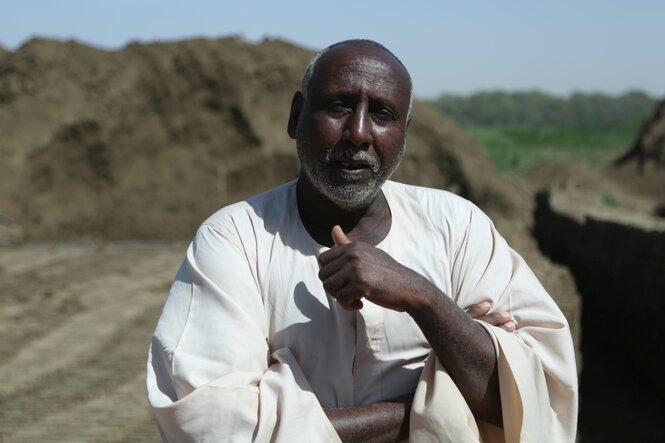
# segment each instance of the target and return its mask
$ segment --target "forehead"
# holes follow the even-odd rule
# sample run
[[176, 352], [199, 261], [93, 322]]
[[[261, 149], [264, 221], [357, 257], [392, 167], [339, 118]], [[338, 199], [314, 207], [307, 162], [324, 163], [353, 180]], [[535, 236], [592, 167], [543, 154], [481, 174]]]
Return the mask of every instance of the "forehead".
[[351, 93], [359, 93], [363, 92], [396, 101], [409, 100], [410, 88], [410, 79], [404, 67], [388, 52], [381, 48], [358, 45], [343, 45], [333, 48], [324, 53], [316, 64], [310, 85], [310, 92], [315, 94], [319, 92], [328, 93], [340, 92]]

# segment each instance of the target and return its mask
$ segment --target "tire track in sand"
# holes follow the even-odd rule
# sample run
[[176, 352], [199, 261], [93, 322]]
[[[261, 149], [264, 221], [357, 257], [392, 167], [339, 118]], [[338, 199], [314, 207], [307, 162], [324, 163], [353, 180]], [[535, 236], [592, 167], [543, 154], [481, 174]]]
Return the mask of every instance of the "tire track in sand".
[[[145, 388], [145, 364], [151, 333], [166, 295], [166, 290], [182, 257], [182, 249], [163, 251], [117, 251], [107, 252], [91, 251], [91, 258], [82, 264], [80, 255], [75, 259], [78, 269], [74, 273], [66, 263], [62, 268], [70, 271], [63, 276], [72, 280], [66, 291], [79, 297], [83, 310], [35, 339], [20, 343], [20, 349], [0, 366], [0, 376], [4, 383], [0, 387], [0, 441], [158, 441], [159, 437], [147, 407]], [[59, 260], [67, 260], [60, 255]]]

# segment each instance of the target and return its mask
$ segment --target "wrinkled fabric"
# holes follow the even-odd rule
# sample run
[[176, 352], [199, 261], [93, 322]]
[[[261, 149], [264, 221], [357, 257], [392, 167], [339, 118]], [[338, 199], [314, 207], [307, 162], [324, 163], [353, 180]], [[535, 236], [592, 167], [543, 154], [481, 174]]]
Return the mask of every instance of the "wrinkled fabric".
[[324, 290], [318, 278], [318, 255], [327, 249], [314, 241], [303, 227], [298, 213], [294, 181], [219, 211], [201, 225], [177, 274], [154, 334], [148, 360], [148, 397], [165, 441], [340, 441], [322, 409], [359, 406], [416, 392], [411, 413], [410, 442], [461, 442], [574, 441], [577, 411], [577, 379], [570, 331], [563, 315], [521, 258], [502, 239], [489, 219], [473, 204], [448, 192], [388, 182], [382, 187], [392, 214], [392, 226], [386, 237], [378, 246], [399, 262], [425, 276], [463, 309], [489, 299], [493, 311], [509, 311], [519, 324], [514, 334], [481, 322], [493, 339], [498, 359], [504, 430], [475, 419], [454, 383], [433, 353], [422, 332], [408, 314], [386, 310], [365, 300], [360, 312], [345, 311]]

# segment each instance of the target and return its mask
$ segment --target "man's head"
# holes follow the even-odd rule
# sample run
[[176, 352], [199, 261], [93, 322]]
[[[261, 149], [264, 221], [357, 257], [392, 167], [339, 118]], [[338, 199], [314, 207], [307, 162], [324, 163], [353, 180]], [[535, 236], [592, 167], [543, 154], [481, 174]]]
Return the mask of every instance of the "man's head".
[[320, 52], [307, 67], [300, 90], [294, 95], [288, 126], [289, 135], [296, 140], [301, 166], [300, 180], [340, 208], [356, 209], [368, 206], [378, 194], [383, 183], [394, 173], [404, 153], [411, 103], [411, 79], [403, 65], [393, 54], [380, 44], [366, 40], [351, 40], [333, 45]]
[[407, 117], [407, 122], [410, 118], [413, 102], [413, 85], [408, 71], [399, 58], [393, 54], [390, 50], [381, 44], [372, 40], [364, 39], [353, 39], [332, 44], [315, 54], [308, 64], [304, 72], [300, 87], [300, 91], [302, 94], [304, 99], [306, 99], [309, 91], [309, 86], [315, 70], [315, 68], [320, 58], [329, 51], [339, 46], [348, 45], [362, 45], [383, 50], [392, 56], [402, 67], [407, 74], [409, 83], [409, 111]]

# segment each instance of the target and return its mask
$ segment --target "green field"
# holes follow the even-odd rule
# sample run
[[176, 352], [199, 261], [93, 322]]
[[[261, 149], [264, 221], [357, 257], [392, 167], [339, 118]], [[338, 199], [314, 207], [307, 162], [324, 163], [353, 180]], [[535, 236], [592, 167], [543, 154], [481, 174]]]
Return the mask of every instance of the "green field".
[[487, 151], [491, 159], [502, 172], [511, 175], [523, 175], [545, 161], [562, 161], [579, 163], [591, 167], [599, 167], [612, 161], [629, 148], [639, 130], [640, 124], [635, 124], [629, 127], [613, 129], [574, 129], [550, 127], [488, 126], [467, 126], [465, 129], [472, 133]]
[[609, 163], [631, 147], [644, 121], [653, 111], [656, 101], [641, 91], [629, 91], [620, 95], [576, 92], [564, 97], [536, 90], [524, 91], [482, 91], [467, 95], [444, 94], [429, 103], [461, 124], [479, 140], [500, 170], [511, 175], [523, 175], [541, 163], [547, 161], [563, 161], [580, 163], [592, 167], [597, 167]]

